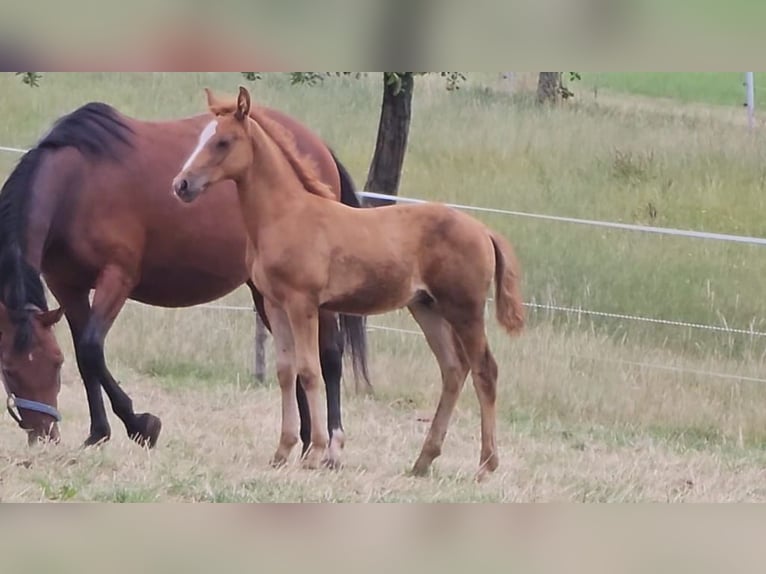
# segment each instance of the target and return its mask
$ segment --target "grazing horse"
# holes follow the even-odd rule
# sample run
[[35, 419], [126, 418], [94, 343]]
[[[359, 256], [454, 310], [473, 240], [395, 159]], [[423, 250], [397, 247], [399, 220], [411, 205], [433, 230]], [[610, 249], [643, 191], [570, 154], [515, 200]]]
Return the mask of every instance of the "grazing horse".
[[[221, 184], [217, 198], [186, 209], [170, 192], [169, 186], [181, 162], [194, 149], [199, 131], [208, 123], [207, 114], [174, 121], [148, 122], [131, 119], [102, 103], [90, 103], [61, 118], [30, 152], [25, 154], [7, 180], [0, 196], [0, 356], [11, 415], [29, 434], [30, 442], [41, 437], [58, 438], [57, 403], [62, 356], [51, 328], [61, 317], [61, 310], [48, 310], [40, 272], [64, 311], [73, 337], [77, 363], [85, 385], [90, 413], [90, 430], [86, 446], [107, 440], [111, 433], [102, 396], [103, 388], [130, 436], [143, 445], [154, 446], [161, 428], [160, 419], [148, 413], [135, 414], [131, 399], [110, 374], [105, 361], [103, 341], [128, 298], [161, 307], [188, 307], [222, 297], [247, 282], [246, 252], [247, 236], [233, 183]], [[344, 342], [350, 346], [355, 369], [366, 378], [364, 322], [357, 317], [339, 316], [329, 311], [321, 316], [321, 361], [327, 384], [329, 433], [333, 434], [336, 452], [342, 447], [340, 384]], [[332, 190], [326, 199], [359, 206], [350, 176], [321, 139], [298, 121], [273, 109], [262, 111], [295, 137], [301, 150], [318, 162], [321, 178]], [[310, 423], [306, 397], [298, 384], [297, 401], [302, 420], [304, 448], [308, 448]], [[257, 310], [263, 315], [262, 296], [250, 285]]]
[[[251, 107], [249, 92], [241, 86], [237, 100], [222, 101], [206, 90], [211, 119], [202, 131], [197, 147], [173, 181], [173, 190], [182, 201], [190, 203], [223, 179], [236, 182], [240, 206], [250, 240], [248, 262], [253, 283], [264, 296], [274, 338], [282, 403], [282, 429], [273, 464], [284, 464], [299, 437], [299, 421], [293, 398], [296, 372], [305, 388], [312, 420], [322, 419], [318, 334], [319, 315], [323, 310], [362, 315], [376, 314], [407, 307], [424, 333], [440, 367], [443, 387], [440, 401], [413, 473], [422, 476], [440, 453], [451, 415], [468, 373], [472, 373], [481, 411], [481, 446], [479, 478], [497, 468], [495, 396], [498, 368], [489, 348], [485, 330], [484, 309], [491, 283], [495, 280], [497, 320], [511, 335], [523, 329], [524, 319], [517, 262], [510, 244], [473, 217], [439, 204], [399, 205], [358, 211], [328, 200], [333, 192], [318, 179], [313, 163], [301, 156], [291, 135], [261, 111]], [[311, 424], [311, 445], [303, 466], [315, 469], [321, 462], [329, 441], [326, 428]]]

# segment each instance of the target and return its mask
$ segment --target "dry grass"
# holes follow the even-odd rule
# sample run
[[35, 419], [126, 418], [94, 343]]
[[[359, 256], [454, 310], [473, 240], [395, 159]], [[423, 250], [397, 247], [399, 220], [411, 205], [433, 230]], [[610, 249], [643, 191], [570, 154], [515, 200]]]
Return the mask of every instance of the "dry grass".
[[[79, 450], [88, 422], [84, 393], [71, 363], [67, 364], [61, 407], [65, 417], [63, 445], [28, 450], [17, 430], [0, 434], [0, 498], [4, 501], [75, 500], [118, 501], [588, 501], [765, 501], [763, 438], [762, 387], [616, 365], [569, 357], [636, 359], [642, 350], [622, 347], [594, 336], [569, 336], [542, 322], [519, 341], [502, 340], [493, 325], [492, 336], [502, 369], [499, 401], [501, 468], [486, 484], [476, 484], [472, 478], [478, 458], [478, 408], [470, 384], [462, 396], [441, 458], [437, 460], [433, 476], [421, 480], [405, 475], [420, 447], [438, 392], [437, 371], [423, 341], [406, 334], [377, 333], [372, 336], [376, 399], [364, 399], [345, 394], [345, 422], [348, 438], [343, 471], [303, 471], [295, 461], [285, 470], [272, 470], [267, 463], [277, 440], [279, 397], [274, 384], [261, 388], [246, 384], [247, 362], [241, 372], [204, 379], [181, 369], [153, 377], [127, 367], [120, 358], [115, 363], [139, 410], [149, 409], [163, 418], [164, 429], [158, 449], [144, 452], [128, 440], [115, 420], [113, 441], [99, 449]], [[157, 312], [129, 308], [114, 338], [118, 350], [142, 325], [152, 324], [141, 347], [166, 353], [182, 364], [189, 353], [203, 372], [227, 371], [219, 353], [208, 348], [191, 349], [183, 337], [197, 342], [211, 325], [202, 310]], [[231, 329], [238, 346], [249, 340], [250, 326]], [[375, 322], [410, 328], [409, 321], [395, 314]], [[656, 350], [641, 358], [648, 361], [673, 361], [671, 354]]]

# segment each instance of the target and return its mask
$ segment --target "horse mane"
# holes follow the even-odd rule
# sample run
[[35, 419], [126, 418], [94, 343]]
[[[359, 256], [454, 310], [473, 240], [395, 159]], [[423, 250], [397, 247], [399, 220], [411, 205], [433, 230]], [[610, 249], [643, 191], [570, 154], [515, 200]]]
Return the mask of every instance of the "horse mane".
[[67, 147], [74, 147], [89, 158], [118, 158], [118, 144], [131, 145], [132, 130], [112, 107], [102, 103], [90, 103], [59, 119], [35, 147], [22, 156], [0, 191], [0, 301], [6, 306], [10, 319], [18, 327], [14, 345], [19, 352], [27, 348], [31, 340], [30, 307], [46, 311], [48, 307], [43, 284], [40, 278], [40, 271], [29, 264], [25, 257], [27, 247], [26, 242], [27, 218], [30, 208], [31, 192], [36, 176], [48, 152]]
[[319, 179], [316, 162], [307, 156], [300, 153], [294, 135], [275, 121], [251, 107], [250, 116], [274, 142], [283, 154], [306, 190], [313, 194], [326, 199], [335, 199], [335, 195], [330, 187]]

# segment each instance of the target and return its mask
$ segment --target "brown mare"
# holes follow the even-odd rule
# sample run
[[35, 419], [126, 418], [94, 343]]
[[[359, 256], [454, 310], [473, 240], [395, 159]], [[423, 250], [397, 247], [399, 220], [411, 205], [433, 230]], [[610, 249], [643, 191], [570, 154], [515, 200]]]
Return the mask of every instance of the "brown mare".
[[[66, 314], [74, 342], [78, 366], [85, 385], [91, 422], [88, 446], [108, 439], [111, 432], [102, 397], [103, 388], [131, 438], [153, 447], [160, 431], [160, 420], [152, 414], [135, 414], [131, 399], [109, 373], [104, 356], [104, 339], [128, 298], [163, 307], [191, 306], [219, 298], [248, 281], [246, 262], [247, 237], [233, 183], [221, 183], [216, 198], [186, 208], [168, 190], [173, 177], [196, 144], [199, 132], [209, 121], [207, 115], [166, 122], [145, 122], [126, 117], [105, 104], [91, 103], [60, 119], [36, 147], [25, 155], [5, 183], [0, 198], [0, 355], [7, 394], [17, 400], [8, 409], [32, 441], [39, 437], [57, 438], [59, 374], [63, 359], [51, 327], [61, 316], [61, 310], [49, 312], [40, 273]], [[366, 377], [364, 323], [357, 317], [341, 317], [340, 331], [335, 313], [327, 312], [321, 316], [321, 361], [327, 384], [328, 425], [338, 451], [343, 443], [340, 398], [341, 360], [344, 342], [350, 345], [355, 366]], [[331, 188], [326, 199], [359, 206], [350, 177], [319, 137], [297, 121], [275, 110], [264, 110], [265, 114], [294, 136], [301, 150], [317, 163], [321, 180]], [[308, 409], [302, 386], [296, 388], [303, 429], [304, 449], [309, 443]], [[256, 306], [262, 314], [262, 297], [251, 287]], [[92, 304], [88, 296], [94, 288]]]
[[[207, 91], [209, 111], [214, 115], [201, 133], [198, 145], [172, 184], [178, 198], [188, 203], [222, 180], [234, 180], [250, 240], [248, 258], [253, 283], [263, 293], [274, 339], [282, 401], [282, 429], [273, 464], [283, 465], [298, 440], [299, 421], [293, 398], [296, 372], [305, 388], [312, 420], [324, 418], [321, 397], [318, 334], [319, 313], [323, 310], [362, 315], [376, 314], [407, 307], [422, 329], [439, 364], [443, 383], [440, 401], [413, 473], [422, 476], [440, 453], [451, 415], [467, 375], [471, 371], [481, 410], [481, 448], [479, 477], [497, 468], [495, 397], [498, 371], [487, 342], [484, 319], [485, 303], [494, 278], [497, 320], [511, 334], [522, 330], [524, 318], [517, 263], [510, 244], [474, 218], [439, 204], [401, 205], [358, 211], [328, 200], [333, 192], [319, 180], [313, 163], [300, 155], [290, 134], [260, 110], [252, 107], [247, 89], [241, 88], [237, 99], [224, 103]], [[311, 425], [311, 446], [303, 464], [312, 469], [320, 463], [328, 443], [327, 430], [320, 425]]]

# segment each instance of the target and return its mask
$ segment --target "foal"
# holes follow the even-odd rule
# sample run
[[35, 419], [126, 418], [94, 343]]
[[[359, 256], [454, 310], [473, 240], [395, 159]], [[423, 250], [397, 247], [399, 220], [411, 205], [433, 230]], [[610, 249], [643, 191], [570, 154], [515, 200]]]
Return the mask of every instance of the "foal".
[[[522, 330], [524, 319], [517, 262], [509, 243], [472, 217], [439, 204], [399, 205], [359, 211], [324, 199], [331, 193], [316, 177], [312, 166], [299, 156], [289, 134], [251, 107], [250, 94], [242, 86], [236, 101], [220, 102], [206, 89], [212, 119], [200, 136], [199, 145], [173, 182], [173, 190], [182, 201], [191, 202], [214, 183], [229, 178], [236, 182], [241, 208], [250, 239], [248, 258], [252, 281], [264, 295], [275, 342], [278, 378], [282, 396], [282, 431], [272, 464], [283, 465], [298, 440], [299, 423], [294, 387], [297, 373], [306, 389], [312, 421], [325, 421], [325, 404], [320, 395], [321, 378], [318, 343], [318, 313], [320, 309], [359, 315], [376, 314], [407, 307], [421, 328], [440, 366], [443, 386], [440, 401], [413, 473], [423, 475], [440, 452], [452, 412], [469, 371], [472, 375], [481, 410], [480, 477], [498, 467], [495, 400], [498, 369], [487, 342], [484, 320], [485, 301], [494, 278], [497, 320], [510, 335]], [[328, 448], [328, 429], [312, 422], [310, 449], [303, 465], [316, 469]], [[329, 445], [329, 462], [333, 462], [333, 445]]]

